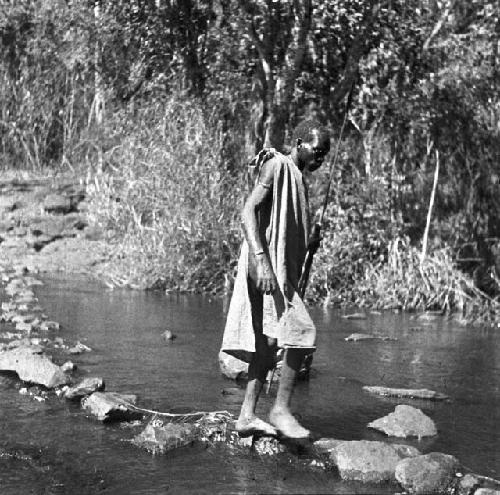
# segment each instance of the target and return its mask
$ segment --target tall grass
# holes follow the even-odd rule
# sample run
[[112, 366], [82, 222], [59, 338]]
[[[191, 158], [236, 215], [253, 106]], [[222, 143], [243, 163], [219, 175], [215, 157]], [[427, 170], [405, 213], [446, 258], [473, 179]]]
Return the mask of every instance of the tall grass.
[[245, 167], [240, 163], [232, 163], [230, 167], [221, 165], [223, 135], [217, 123], [210, 120], [195, 101], [176, 97], [144, 107], [132, 113], [126, 110], [113, 114], [113, 122], [108, 122], [108, 141], [113, 144], [105, 154], [106, 169], [89, 176], [87, 187], [91, 204], [89, 214], [92, 220], [104, 229], [116, 232], [115, 262], [109, 269], [108, 275], [115, 284], [185, 290], [220, 291], [225, 284], [237, 257], [240, 240], [239, 216], [245, 191]]

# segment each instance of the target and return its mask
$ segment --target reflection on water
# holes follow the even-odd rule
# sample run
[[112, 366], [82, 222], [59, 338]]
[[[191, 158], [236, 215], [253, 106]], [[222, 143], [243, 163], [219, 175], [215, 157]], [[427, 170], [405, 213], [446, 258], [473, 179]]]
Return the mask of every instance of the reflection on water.
[[[365, 427], [367, 423], [391, 411], [400, 403], [416, 405], [435, 420], [439, 430], [437, 438], [408, 442], [425, 452], [440, 451], [455, 455], [467, 466], [484, 475], [500, 477], [500, 436], [497, 428], [500, 418], [500, 331], [485, 329], [464, 329], [440, 320], [416, 331], [409, 315], [374, 315], [363, 321], [342, 320], [339, 312], [314, 309], [312, 315], [318, 327], [318, 349], [314, 361], [314, 374], [309, 383], [298, 384], [294, 405], [304, 424], [320, 436], [348, 439], [389, 439]], [[40, 403], [18, 394], [13, 379], [0, 376], [0, 451], [17, 452], [22, 458], [0, 455], [0, 484], [3, 494], [34, 493], [123, 493], [152, 494], [168, 492], [183, 493], [391, 493], [389, 486], [368, 487], [340, 482], [335, 474], [299, 469], [284, 459], [264, 459], [251, 455], [233, 455], [223, 449], [185, 448], [164, 456], [153, 457], [126, 442], [136, 431], [116, 425], [106, 426], [87, 420], [78, 406], [55, 399]], [[161, 410], [229, 410], [237, 414], [239, 404], [234, 395], [221, 395], [222, 388], [236, 386], [218, 373], [217, 356], [224, 324], [223, 301], [205, 298], [124, 291], [108, 291], [91, 284], [52, 279], [37, 294], [50, 317], [61, 322], [63, 329], [59, 334], [71, 344], [80, 339], [92, 348], [93, 352], [73, 357], [83, 375], [102, 375], [109, 391], [138, 393], [141, 406]], [[375, 398], [362, 391], [362, 384], [434, 389], [451, 396], [451, 403]], [[398, 339], [394, 341], [347, 342], [343, 339], [352, 332], [377, 332]], [[260, 412], [265, 415], [275, 392], [275, 385], [268, 396], [261, 397]], [[179, 336], [173, 343], [166, 343], [160, 335], [167, 329]]]

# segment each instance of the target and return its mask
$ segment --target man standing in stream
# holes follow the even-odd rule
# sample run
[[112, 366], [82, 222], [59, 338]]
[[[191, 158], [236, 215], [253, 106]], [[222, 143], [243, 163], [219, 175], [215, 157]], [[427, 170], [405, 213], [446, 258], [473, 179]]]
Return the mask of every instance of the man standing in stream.
[[[245, 204], [242, 215], [244, 236], [233, 294], [229, 308], [222, 346], [222, 351], [249, 363], [247, 389], [236, 426], [240, 436], [261, 435], [279, 435], [291, 439], [307, 439], [311, 433], [297, 422], [290, 409], [290, 403], [298, 371], [305, 356], [315, 350], [315, 327], [297, 290], [303, 264], [307, 249], [318, 249], [319, 238], [309, 238], [309, 222], [308, 197], [303, 175], [319, 168], [330, 148], [330, 133], [316, 121], [305, 121], [296, 128], [291, 154], [286, 156], [276, 152], [271, 159], [255, 165], [255, 186]], [[285, 349], [276, 400], [269, 413], [269, 423], [256, 416], [256, 405], [268, 372], [275, 367], [279, 348]]]

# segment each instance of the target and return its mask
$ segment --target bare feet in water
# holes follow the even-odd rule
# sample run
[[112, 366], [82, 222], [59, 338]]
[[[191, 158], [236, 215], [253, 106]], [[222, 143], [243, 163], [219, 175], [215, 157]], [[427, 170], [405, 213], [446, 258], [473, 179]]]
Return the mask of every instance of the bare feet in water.
[[255, 416], [247, 418], [238, 418], [238, 419], [235, 425], [235, 429], [241, 437], [246, 437], [254, 435], [261, 436], [277, 436], [277, 430], [270, 424], [266, 422]]
[[269, 418], [270, 422], [278, 431], [284, 437], [291, 439], [307, 439], [311, 437], [311, 432], [300, 425], [293, 415], [287, 410], [274, 408], [270, 411]]

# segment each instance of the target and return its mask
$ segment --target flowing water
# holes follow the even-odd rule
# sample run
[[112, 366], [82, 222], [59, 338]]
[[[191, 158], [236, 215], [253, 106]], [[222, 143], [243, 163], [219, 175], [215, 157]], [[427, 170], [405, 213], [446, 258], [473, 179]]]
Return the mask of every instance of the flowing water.
[[[367, 423], [392, 411], [397, 404], [406, 403], [420, 408], [434, 420], [440, 432], [434, 439], [406, 441], [425, 452], [438, 451], [455, 455], [465, 466], [481, 474], [500, 479], [500, 330], [458, 327], [441, 319], [417, 329], [409, 315], [386, 313], [360, 321], [342, 319], [340, 311], [316, 309], [311, 311], [318, 328], [318, 344], [311, 381], [298, 383], [293, 408], [300, 413], [301, 421], [319, 436], [347, 439], [392, 440], [366, 427]], [[152, 456], [126, 441], [141, 430], [117, 425], [103, 425], [88, 419], [78, 406], [54, 397], [42, 403], [18, 393], [15, 379], [0, 375], [0, 494], [53, 494], [274, 493], [393, 493], [393, 485], [367, 486], [340, 481], [334, 472], [314, 471], [291, 461], [287, 456], [264, 458], [253, 454], [233, 453], [224, 448], [186, 447], [161, 456]], [[81, 375], [103, 376], [108, 391], [138, 394], [140, 406], [163, 411], [220, 410], [238, 411], [243, 389], [221, 394], [222, 389], [238, 387], [218, 372], [217, 356], [224, 324], [224, 301], [196, 296], [176, 296], [120, 290], [110, 291], [85, 281], [52, 278], [36, 292], [49, 317], [62, 323], [60, 334], [70, 345], [80, 339], [94, 351], [71, 358], [78, 364]], [[451, 396], [451, 402], [435, 402], [380, 398], [362, 391], [363, 384], [433, 389]], [[355, 332], [377, 332], [398, 340], [346, 342], [344, 337]], [[262, 398], [259, 407], [263, 417], [270, 406], [276, 385]], [[160, 335], [168, 329], [179, 337], [169, 344]]]

